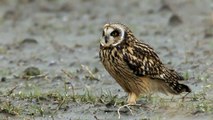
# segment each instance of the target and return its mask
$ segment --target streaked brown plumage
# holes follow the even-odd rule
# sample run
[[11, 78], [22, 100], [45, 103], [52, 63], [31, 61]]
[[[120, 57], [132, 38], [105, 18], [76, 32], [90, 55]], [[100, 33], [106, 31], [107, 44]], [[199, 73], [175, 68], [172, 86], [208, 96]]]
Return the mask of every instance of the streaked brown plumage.
[[133, 34], [129, 28], [122, 24], [116, 23], [112, 23], [104, 25], [102, 38], [101, 40], [99, 56], [105, 68], [109, 73], [119, 84], [128, 94], [128, 104], [136, 104], [136, 100], [139, 95], [148, 93], [153, 92], [161, 92], [167, 94], [169, 93], [174, 94], [179, 94], [183, 92], [191, 92], [191, 89], [187, 86], [177, 81], [185, 79], [175, 71], [164, 66], [164, 65], [160, 60], [158, 56], [153, 49], [148, 45], [136, 39], [136, 38]]

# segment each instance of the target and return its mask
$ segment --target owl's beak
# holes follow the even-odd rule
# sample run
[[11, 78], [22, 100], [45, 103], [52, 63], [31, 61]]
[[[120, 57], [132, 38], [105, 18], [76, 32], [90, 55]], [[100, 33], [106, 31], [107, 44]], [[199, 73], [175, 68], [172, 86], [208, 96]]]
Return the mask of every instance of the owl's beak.
[[104, 36], [104, 40], [106, 44], [107, 43], [109, 39], [109, 37], [108, 36]]
[[101, 41], [100, 42], [102, 45], [103, 46], [108, 43], [109, 39], [109, 37], [107, 36], [103, 36], [102, 38], [101, 36]]

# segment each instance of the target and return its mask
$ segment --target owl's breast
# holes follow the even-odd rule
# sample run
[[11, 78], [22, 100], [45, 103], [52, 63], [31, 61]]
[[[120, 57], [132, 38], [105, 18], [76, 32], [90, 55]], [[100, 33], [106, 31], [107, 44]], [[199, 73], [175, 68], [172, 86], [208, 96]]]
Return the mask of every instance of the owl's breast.
[[102, 63], [109, 73], [110, 72], [119, 72], [125, 65], [122, 55], [122, 52], [119, 51], [115, 48], [111, 48], [113, 49], [101, 49], [99, 53], [99, 56]]
[[119, 84], [126, 92], [131, 91], [130, 89], [131, 89], [129, 84], [131, 84], [131, 81], [136, 78], [129, 69], [126, 63], [123, 58], [122, 51], [120, 51], [116, 49], [103, 49], [101, 50], [100, 51], [100, 57], [101, 61], [105, 68], [108, 72]]

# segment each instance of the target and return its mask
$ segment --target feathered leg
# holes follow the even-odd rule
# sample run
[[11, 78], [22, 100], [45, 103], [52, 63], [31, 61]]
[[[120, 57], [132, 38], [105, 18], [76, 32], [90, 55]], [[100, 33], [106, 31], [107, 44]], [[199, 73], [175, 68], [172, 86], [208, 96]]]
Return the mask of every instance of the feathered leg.
[[135, 105], [136, 103], [137, 95], [135, 93], [131, 92], [132, 93], [128, 93], [128, 101], [127, 101], [129, 105]]

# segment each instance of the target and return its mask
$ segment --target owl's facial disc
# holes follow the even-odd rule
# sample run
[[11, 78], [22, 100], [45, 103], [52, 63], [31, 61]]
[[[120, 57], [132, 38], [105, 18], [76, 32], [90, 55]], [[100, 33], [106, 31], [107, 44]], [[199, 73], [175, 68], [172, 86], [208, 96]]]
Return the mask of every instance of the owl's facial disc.
[[116, 46], [121, 43], [124, 38], [124, 29], [120, 26], [116, 24], [106, 24], [104, 27], [100, 43], [102, 45], [100, 46], [107, 47], [112, 47]]

